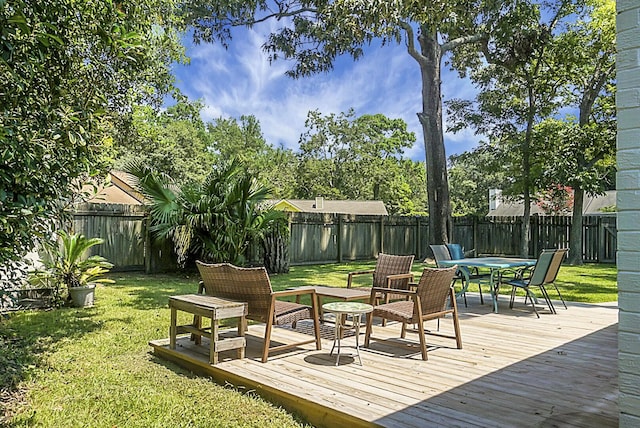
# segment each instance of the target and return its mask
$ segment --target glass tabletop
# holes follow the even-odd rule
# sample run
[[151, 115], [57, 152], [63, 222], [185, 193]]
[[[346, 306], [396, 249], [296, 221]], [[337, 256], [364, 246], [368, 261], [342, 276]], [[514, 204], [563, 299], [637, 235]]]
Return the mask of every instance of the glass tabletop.
[[349, 313], [364, 313], [369, 312], [373, 310], [373, 306], [369, 304], [357, 302], [345, 302], [342, 301], [338, 302], [324, 303], [322, 307], [324, 311], [332, 312]]

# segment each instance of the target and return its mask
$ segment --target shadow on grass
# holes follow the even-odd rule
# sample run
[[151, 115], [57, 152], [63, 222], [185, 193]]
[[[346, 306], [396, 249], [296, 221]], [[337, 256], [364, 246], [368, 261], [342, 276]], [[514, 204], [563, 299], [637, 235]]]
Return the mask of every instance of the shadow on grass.
[[78, 338], [101, 328], [102, 323], [95, 320], [99, 310], [95, 307], [82, 309], [63, 308], [43, 311], [29, 311], [13, 313], [8, 319], [0, 320], [0, 374], [0, 394], [3, 398], [0, 402], [0, 426], [3, 419], [3, 415], [6, 411], [5, 406], [9, 404], [18, 384], [27, 377], [30, 369], [40, 364], [45, 353], [50, 352], [63, 338]]
[[147, 275], [143, 273], [111, 275], [111, 278], [115, 280], [117, 284], [108, 286], [115, 288], [126, 289], [130, 299], [119, 303], [119, 304], [141, 310], [167, 308], [169, 296], [184, 294], [197, 293], [198, 289], [199, 275], [194, 272], [182, 272], [174, 274], [159, 274]]

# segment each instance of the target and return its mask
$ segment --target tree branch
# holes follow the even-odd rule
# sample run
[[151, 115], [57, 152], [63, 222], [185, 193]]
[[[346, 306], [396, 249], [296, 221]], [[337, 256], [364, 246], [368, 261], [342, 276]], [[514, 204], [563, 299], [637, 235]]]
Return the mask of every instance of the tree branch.
[[407, 50], [410, 56], [414, 58], [418, 63], [422, 63], [425, 59], [423, 55], [415, 49], [414, 33], [413, 29], [409, 23], [403, 21], [399, 21], [399, 26], [405, 31], [407, 39]]
[[488, 38], [486, 34], [476, 34], [468, 36], [460, 37], [449, 41], [441, 45], [441, 49], [442, 53], [453, 50], [459, 46], [464, 44], [468, 44], [473, 43], [484, 41]]
[[280, 20], [283, 18], [299, 15], [306, 12], [317, 13], [319, 9], [311, 8], [302, 8], [297, 10], [286, 12], [281, 11], [272, 13], [260, 18], [252, 20], [245, 21], [241, 20], [236, 20], [231, 22], [231, 26], [242, 26], [249, 25], [249, 26], [267, 21], [270, 19], [275, 18], [276, 20]]

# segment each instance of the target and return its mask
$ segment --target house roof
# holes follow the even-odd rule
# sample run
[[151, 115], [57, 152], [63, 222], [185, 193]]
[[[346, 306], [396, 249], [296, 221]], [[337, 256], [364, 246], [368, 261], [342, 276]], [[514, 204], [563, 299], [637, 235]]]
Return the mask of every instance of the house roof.
[[[604, 195], [592, 196], [585, 195], [583, 203], [583, 215], [589, 215], [602, 214], [604, 208], [611, 207], [616, 205], [616, 190], [606, 191]], [[486, 216], [493, 217], [522, 216], [524, 211], [523, 207], [524, 205], [522, 201], [502, 201], [497, 207], [496, 209], [490, 211]], [[546, 215], [542, 209], [535, 203], [531, 203], [531, 214], [543, 216]]]
[[134, 184], [129, 175], [121, 171], [116, 171], [114, 170], [109, 172], [110, 184], [98, 188], [96, 195], [91, 198], [88, 202], [91, 203], [111, 203], [135, 205], [141, 205], [145, 199], [142, 194], [135, 190]]
[[318, 198], [313, 200], [291, 199], [285, 199], [269, 201], [274, 208], [285, 211], [311, 213], [351, 214], [362, 215], [388, 215], [385, 205], [382, 201], [337, 200], [327, 200], [322, 198]]

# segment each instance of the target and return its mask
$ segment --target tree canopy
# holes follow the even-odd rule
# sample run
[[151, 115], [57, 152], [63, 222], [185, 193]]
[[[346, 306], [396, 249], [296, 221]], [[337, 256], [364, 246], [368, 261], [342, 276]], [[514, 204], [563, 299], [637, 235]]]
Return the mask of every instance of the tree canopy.
[[484, 37], [483, 21], [502, 10], [504, 2], [473, 0], [461, 0], [408, 2], [381, 0], [306, 1], [288, 0], [273, 3], [263, 0], [247, 1], [233, 0], [215, 3], [208, 0], [196, 0], [185, 5], [187, 18], [193, 28], [196, 42], [212, 42], [217, 40], [226, 45], [231, 39], [233, 26], [253, 26], [269, 20], [277, 20], [280, 24], [267, 38], [264, 47], [272, 60], [291, 60], [293, 64], [288, 74], [296, 78], [320, 72], [329, 72], [333, 67], [334, 62], [340, 55], [350, 55], [355, 61], [363, 55], [365, 47], [377, 39], [383, 44], [404, 44], [404, 49], [420, 68], [422, 111], [417, 113], [422, 126], [426, 160], [427, 188], [430, 219], [430, 239], [435, 243], [448, 242], [450, 206], [442, 121], [441, 68], [444, 56], [466, 45], [481, 41]]
[[303, 198], [311, 198], [322, 196], [333, 199], [374, 200], [383, 200], [392, 214], [403, 214], [414, 213], [422, 210], [418, 207], [424, 200], [424, 193], [420, 193], [423, 170], [411, 161], [402, 158], [403, 150], [412, 146], [415, 139], [413, 133], [407, 131], [405, 122], [400, 119], [390, 119], [381, 114], [356, 116], [354, 110], [344, 113], [323, 115], [317, 111], [310, 112], [306, 122], [307, 131], [301, 136], [300, 145], [299, 164], [297, 169], [298, 185], [296, 194]]
[[120, 124], [119, 119], [129, 112], [133, 103], [146, 102], [160, 104], [163, 95], [171, 89], [170, 62], [181, 59], [182, 51], [174, 28], [179, 24], [175, 18], [173, 0], [142, 0], [134, 3], [63, 0], [52, 2], [29, 0], [0, 1], [0, 79], [3, 83], [0, 92], [0, 230], [0, 264], [17, 259], [34, 245], [34, 240], [46, 232], [49, 221], [58, 214], [61, 201], [69, 198], [80, 185], [84, 177], [97, 175], [111, 161], [113, 136]]

